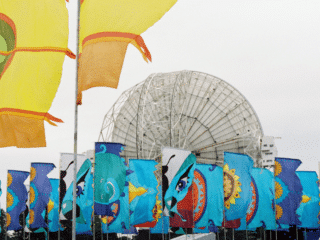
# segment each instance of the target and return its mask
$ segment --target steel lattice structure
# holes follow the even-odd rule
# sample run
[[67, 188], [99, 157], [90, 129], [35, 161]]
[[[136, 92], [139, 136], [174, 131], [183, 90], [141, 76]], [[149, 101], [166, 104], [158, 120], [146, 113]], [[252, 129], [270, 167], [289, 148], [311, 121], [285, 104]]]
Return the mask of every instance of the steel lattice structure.
[[168, 146], [191, 150], [197, 157], [198, 162], [223, 165], [223, 152], [228, 151], [248, 154], [254, 159], [257, 166], [260, 158], [260, 140], [263, 135], [263, 131], [257, 115], [252, 107], [242, 94], [229, 84], [219, 78], [203, 73], [191, 71], [152, 74], [144, 81], [129, 89], [122, 94], [105, 116], [99, 137], [99, 141], [110, 141], [122, 143], [126, 145], [123, 155], [126, 159], [130, 158], [143, 159], [159, 159], [161, 152], [161, 147]]

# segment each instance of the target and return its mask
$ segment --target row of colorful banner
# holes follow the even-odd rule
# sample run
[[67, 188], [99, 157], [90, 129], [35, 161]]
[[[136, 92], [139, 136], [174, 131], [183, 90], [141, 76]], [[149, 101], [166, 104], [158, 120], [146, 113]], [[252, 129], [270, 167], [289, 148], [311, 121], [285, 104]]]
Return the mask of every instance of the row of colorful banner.
[[[162, 149], [162, 159], [160, 164], [153, 160], [139, 159], [130, 159], [128, 164], [121, 156], [124, 145], [117, 143], [107, 143], [97, 142], [95, 148], [95, 158], [94, 163], [84, 155], [77, 154], [77, 197], [76, 210], [77, 234], [92, 234], [92, 220], [94, 215], [101, 215], [102, 233], [137, 233], [136, 227], [149, 227], [151, 232], [165, 234], [171, 231], [178, 233], [187, 228], [193, 228], [194, 233], [203, 233], [216, 232], [220, 226], [240, 230], [254, 230], [262, 226], [267, 230], [287, 230], [292, 224], [300, 228], [319, 229], [320, 200], [317, 173], [310, 171], [296, 171], [302, 161], [294, 159], [276, 158], [274, 173], [267, 169], [253, 168], [253, 160], [247, 155], [236, 153], [224, 152], [224, 167], [213, 165], [196, 163], [196, 158], [190, 151], [166, 147]], [[55, 166], [50, 163], [32, 163], [30, 173], [30, 186], [29, 197], [24, 183], [30, 172], [8, 170], [7, 192], [7, 230], [18, 230], [22, 228], [19, 222], [22, 213], [28, 228], [32, 231], [49, 228], [50, 233], [72, 227], [73, 175], [74, 154], [61, 154], [60, 179], [50, 179], [46, 176]]]

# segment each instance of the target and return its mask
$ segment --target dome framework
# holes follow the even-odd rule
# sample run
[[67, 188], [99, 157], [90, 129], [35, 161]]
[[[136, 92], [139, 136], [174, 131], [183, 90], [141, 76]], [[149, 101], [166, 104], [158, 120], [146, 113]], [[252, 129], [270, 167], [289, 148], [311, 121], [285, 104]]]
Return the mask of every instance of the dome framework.
[[123, 92], [119, 98], [105, 116], [99, 137], [99, 141], [108, 141], [117, 142], [127, 145], [122, 155], [127, 159], [131, 158], [138, 159], [159, 159], [161, 155], [161, 148], [165, 146], [187, 149], [195, 154], [199, 163], [204, 163], [222, 165], [224, 151], [249, 154], [255, 160], [255, 166], [259, 166], [260, 155], [260, 142], [263, 135], [263, 131], [257, 115], [250, 104], [241, 93], [229, 84], [218, 78], [204, 73], [192, 71], [181, 71], [179, 72], [151, 74], [146, 80]]

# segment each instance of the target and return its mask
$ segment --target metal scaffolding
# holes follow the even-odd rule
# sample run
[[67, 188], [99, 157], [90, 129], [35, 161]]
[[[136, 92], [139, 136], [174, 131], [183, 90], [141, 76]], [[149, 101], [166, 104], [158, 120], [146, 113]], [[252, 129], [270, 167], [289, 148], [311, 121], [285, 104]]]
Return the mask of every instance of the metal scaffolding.
[[196, 156], [198, 162], [221, 165], [223, 164], [223, 152], [228, 151], [248, 154], [253, 158], [257, 167], [260, 157], [260, 141], [263, 135], [263, 131], [257, 115], [250, 104], [241, 93], [229, 84], [218, 78], [204, 73], [192, 71], [181, 71], [179, 72], [152, 74], [144, 81], [129, 89], [122, 94], [105, 116], [99, 137], [99, 141], [110, 141], [122, 143], [126, 145], [123, 155], [126, 159], [132, 158], [137, 159], [159, 159], [161, 155], [161, 147], [167, 146], [191, 150]]

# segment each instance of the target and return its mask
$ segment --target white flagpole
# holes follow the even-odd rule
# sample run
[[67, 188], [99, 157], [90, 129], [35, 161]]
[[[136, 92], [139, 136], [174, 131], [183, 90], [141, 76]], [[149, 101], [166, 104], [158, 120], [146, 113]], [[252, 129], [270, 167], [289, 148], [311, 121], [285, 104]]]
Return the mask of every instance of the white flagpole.
[[76, 240], [76, 190], [77, 176], [76, 178], [77, 172], [77, 152], [78, 128], [78, 107], [77, 103], [78, 85], [78, 77], [79, 57], [79, 40], [80, 20], [80, 0], [78, 0], [77, 3], [78, 4], [77, 11], [77, 37], [76, 50], [77, 48], [76, 57], [76, 72], [75, 93], [75, 110], [74, 131], [74, 170], [73, 191], [73, 203], [72, 220], [73, 218], [72, 227], [72, 240]]

